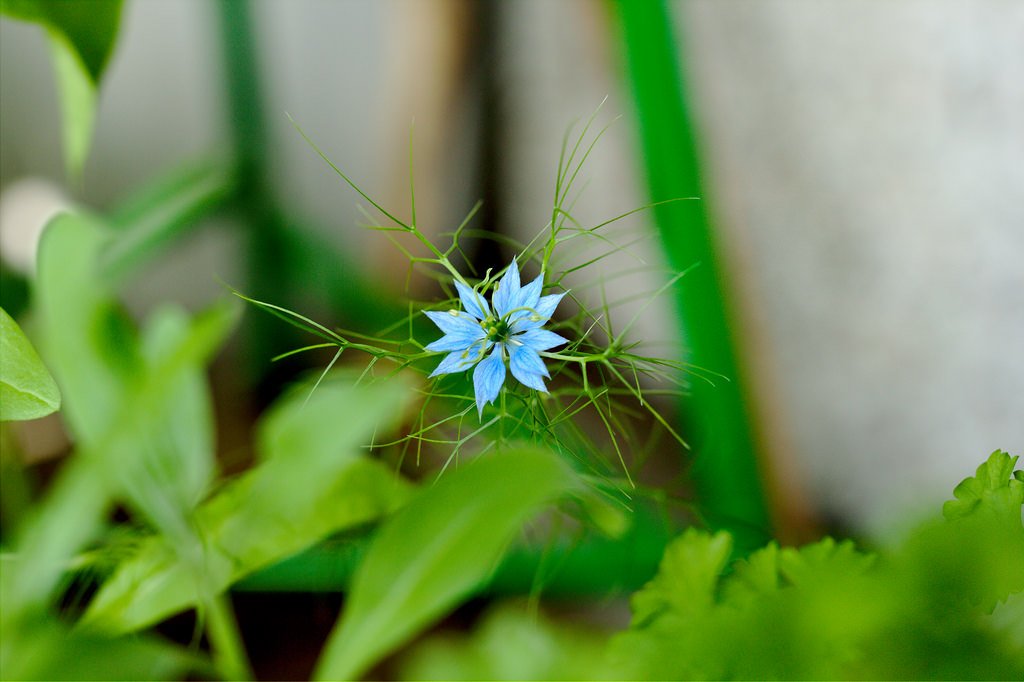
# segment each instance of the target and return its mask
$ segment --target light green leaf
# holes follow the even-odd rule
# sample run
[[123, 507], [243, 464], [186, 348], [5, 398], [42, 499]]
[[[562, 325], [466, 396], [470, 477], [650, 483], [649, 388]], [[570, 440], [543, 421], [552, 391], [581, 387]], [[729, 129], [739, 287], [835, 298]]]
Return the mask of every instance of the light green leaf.
[[86, 2], [43, 0], [1, 0], [0, 12], [13, 18], [38, 23], [46, 29], [51, 43], [57, 83], [61, 95], [66, 163], [70, 177], [77, 178], [80, 174], [88, 154], [94, 121], [99, 83], [115, 44], [121, 12], [122, 0], [90, 0]]
[[[212, 403], [207, 386], [203, 362], [182, 362], [179, 372], [168, 375], [169, 386], [161, 395], [161, 419], [152, 421], [164, 423], [156, 432], [142, 433], [134, 443], [137, 448], [146, 440], [155, 441], [160, 445], [152, 449], [147, 475], [158, 477], [164, 493], [174, 496], [177, 509], [192, 509], [206, 493], [214, 472], [215, 454], [215, 440]], [[157, 310], [149, 319], [141, 340], [141, 353], [150, 372], [159, 373], [161, 364], [171, 359], [176, 351], [189, 342], [190, 335], [196, 332], [187, 313], [176, 306], [166, 306]], [[235, 316], [231, 309], [223, 308], [221, 322], [229, 329]]]
[[982, 511], [1008, 517], [1009, 520], [1020, 520], [1021, 507], [1024, 503], [1024, 482], [1014, 470], [1017, 458], [997, 449], [977, 468], [975, 476], [967, 478], [957, 485], [953, 492], [956, 499], [948, 501], [943, 505], [943, 514], [948, 520], [962, 519]]
[[857, 576], [867, 571], [875, 561], [875, 556], [859, 552], [852, 541], [846, 540], [837, 543], [832, 537], [826, 537], [819, 541], [799, 548], [783, 548], [779, 555], [779, 571], [789, 585], [804, 586], [824, 580], [840, 581], [848, 576]]
[[112, 234], [100, 223], [85, 216], [66, 214], [56, 217], [45, 230], [40, 249], [37, 299], [42, 317], [45, 347], [65, 394], [65, 414], [77, 447], [128, 500], [156, 526], [180, 539], [193, 537], [186, 518], [204, 491], [212, 470], [212, 417], [201, 370], [207, 359], [220, 345], [236, 320], [238, 308], [227, 304], [212, 307], [190, 320], [181, 312], [158, 313], [143, 342], [138, 341], [132, 322], [120, 310], [99, 272], [99, 255], [109, 242]]
[[745, 605], [767, 594], [773, 593], [782, 586], [779, 573], [779, 545], [773, 541], [761, 549], [736, 562], [730, 580], [723, 585], [722, 600], [739, 605]]
[[61, 214], [51, 221], [40, 240], [36, 286], [36, 300], [41, 319], [43, 335], [41, 349], [51, 365], [63, 392], [64, 416], [77, 441], [96, 442], [110, 430], [132, 378], [140, 374], [142, 362], [138, 355], [134, 330], [128, 318], [114, 302], [98, 271], [99, 256], [109, 242], [111, 233], [100, 221], [85, 215]]
[[408, 680], [584, 680], [617, 679], [604, 661], [603, 651], [607, 635], [570, 622], [562, 622], [531, 611], [520, 604], [503, 604], [490, 610], [470, 635], [447, 633], [433, 636], [416, 646], [400, 660], [398, 678]]
[[[43, 347], [64, 390], [65, 418], [78, 447], [44, 501], [17, 532], [13, 565], [4, 574], [5, 614], [44, 606], [72, 554], [90, 540], [112, 495], [124, 496], [158, 526], [180, 536], [191, 535], [186, 524], [208, 464], [187, 463], [188, 457], [208, 457], [205, 403], [182, 404], [195, 398], [195, 385], [182, 391], [182, 377], [196, 377], [199, 368], [232, 326], [236, 309], [220, 306], [199, 315], [186, 326], [182, 320], [158, 323], [150, 332], [146, 358], [141, 355], [132, 325], [118, 309], [97, 270], [98, 255], [108, 242], [109, 232], [93, 218], [68, 214], [55, 218], [41, 240], [36, 295], [41, 320]], [[185, 445], [207, 452], [181, 454]]]
[[[62, 215], [53, 220], [41, 238], [35, 294], [41, 326], [41, 346], [63, 390], [64, 418], [77, 440], [101, 446], [116, 429], [115, 416], [123, 397], [128, 378], [138, 366], [131, 359], [130, 329], [112, 307], [106, 293], [93, 276], [96, 256], [106, 237], [101, 225], [83, 216]], [[94, 460], [77, 451], [63, 467], [41, 503], [34, 508], [15, 532], [12, 560], [0, 574], [4, 607], [0, 614], [7, 626], [26, 612], [44, 609], [72, 554], [91, 539], [98, 527], [111, 495], [111, 480]]]
[[666, 611], [677, 611], [684, 615], [694, 615], [706, 610], [713, 604], [718, 578], [729, 559], [732, 543], [729, 533], [721, 532], [712, 535], [690, 528], [666, 548], [657, 576], [634, 595], [631, 601], [633, 610], [632, 627], [640, 626]]
[[95, 84], [90, 81], [82, 65], [65, 41], [59, 37], [51, 35], [51, 49], [56, 80], [60, 96], [62, 128], [64, 146], [66, 173], [73, 183], [77, 184], [81, 177], [91, 144], [97, 105], [97, 89]]
[[1024, 531], [1019, 498], [1014, 497], [1013, 458], [998, 452], [978, 469], [978, 475], [957, 487], [957, 501], [946, 504], [949, 521], [925, 523], [911, 531], [900, 544], [875, 555], [858, 551], [851, 542], [826, 539], [798, 548], [780, 548], [773, 543], [734, 564], [731, 572], [724, 572], [723, 552], [706, 534], [690, 531], [690, 545], [671, 544], [666, 554], [676, 553], [676, 562], [666, 557], [658, 576], [634, 597], [635, 620], [627, 631], [615, 635], [609, 647], [609, 662], [627, 679], [1023, 679], [1024, 661], [1019, 628], [1019, 610], [1013, 596], [1024, 590]]
[[105, 631], [122, 632], [144, 627], [198, 603], [203, 589], [215, 594], [253, 571], [294, 554], [331, 533], [377, 520], [401, 504], [409, 494], [409, 484], [396, 477], [385, 464], [358, 456], [356, 444], [369, 438], [374, 427], [399, 417], [411, 391], [400, 381], [360, 387], [333, 381], [323, 384], [304, 406], [307, 390], [295, 392], [275, 407], [261, 425], [260, 445], [270, 450], [263, 453], [263, 462], [227, 486], [197, 509], [193, 522], [203, 538], [203, 579], [197, 579], [194, 565], [183, 558], [181, 551], [157, 536], [145, 540], [135, 556], [122, 564], [92, 602], [82, 623]]
[[6, 634], [0, 648], [0, 667], [6, 680], [164, 680], [181, 679], [187, 672], [208, 670], [212, 667], [196, 654], [150, 637], [114, 639], [70, 633], [54, 621], [30, 626]]
[[0, 307], [0, 421], [37, 419], [59, 409], [61, 400], [60, 393], [53, 379], [19, 326], [4, 310]]
[[528, 447], [481, 457], [441, 477], [433, 486], [426, 488], [382, 528], [356, 572], [344, 613], [331, 635], [315, 671], [317, 679], [351, 679], [357, 677], [382, 656], [404, 642], [479, 586], [493, 569], [507, 546], [525, 522], [545, 505], [579, 485], [577, 477], [551, 452]]

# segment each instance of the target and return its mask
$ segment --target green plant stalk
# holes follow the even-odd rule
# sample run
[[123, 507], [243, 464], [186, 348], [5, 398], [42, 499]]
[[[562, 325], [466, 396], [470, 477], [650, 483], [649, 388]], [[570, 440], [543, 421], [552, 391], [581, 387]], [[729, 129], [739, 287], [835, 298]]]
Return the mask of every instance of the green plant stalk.
[[[761, 545], [770, 533], [770, 521], [759, 473], [743, 375], [738, 360], [738, 339], [733, 332], [724, 270], [705, 201], [668, 203], [655, 206], [654, 214], [665, 252], [672, 267], [681, 271], [697, 265], [678, 285], [676, 301], [684, 336], [691, 351], [690, 362], [729, 377], [713, 386], [698, 380], [694, 382], [692, 401], [685, 406], [690, 421], [688, 434], [695, 452], [692, 473], [704, 518], [713, 529], [727, 529], [735, 535], [740, 554]], [[624, 50], [625, 71], [634, 100], [647, 183], [651, 202], [686, 196], [703, 196], [695, 135], [672, 31], [671, 16], [664, 0], [616, 0], [613, 5], [620, 24]]]
[[225, 593], [214, 597], [206, 603], [207, 630], [209, 634], [215, 663], [225, 679], [240, 680], [251, 680], [255, 678], [248, 661], [229, 598]]
[[[287, 260], [281, 257], [287, 247], [277, 209], [271, 197], [266, 158], [267, 139], [262, 94], [257, 69], [257, 55], [249, 0], [221, 0], [215, 4], [218, 12], [231, 127], [233, 154], [237, 167], [238, 189], [236, 196], [236, 207], [247, 231], [246, 267], [249, 291], [257, 298], [287, 299], [290, 290], [288, 272], [282, 265]], [[248, 349], [246, 361], [252, 380], [263, 375], [267, 360], [283, 350], [280, 327], [268, 316], [251, 316], [245, 322], [246, 331], [244, 347]]]

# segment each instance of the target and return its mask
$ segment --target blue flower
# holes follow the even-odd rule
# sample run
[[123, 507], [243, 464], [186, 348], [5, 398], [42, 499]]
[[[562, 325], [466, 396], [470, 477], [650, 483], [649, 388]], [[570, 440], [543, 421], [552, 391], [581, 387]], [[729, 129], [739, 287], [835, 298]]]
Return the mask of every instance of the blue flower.
[[565, 338], [542, 327], [550, 318], [565, 293], [541, 296], [543, 273], [525, 287], [521, 285], [517, 263], [515, 258], [496, 286], [489, 305], [481, 293], [458, 281], [454, 282], [464, 310], [426, 311], [427, 315], [445, 335], [425, 347], [429, 351], [448, 351], [447, 355], [432, 373], [431, 377], [464, 371], [474, 366], [473, 380], [478, 411], [481, 416], [484, 406], [497, 398], [506, 376], [506, 360], [514, 377], [525, 386], [547, 393], [543, 378], [550, 377], [539, 353], [569, 342]]

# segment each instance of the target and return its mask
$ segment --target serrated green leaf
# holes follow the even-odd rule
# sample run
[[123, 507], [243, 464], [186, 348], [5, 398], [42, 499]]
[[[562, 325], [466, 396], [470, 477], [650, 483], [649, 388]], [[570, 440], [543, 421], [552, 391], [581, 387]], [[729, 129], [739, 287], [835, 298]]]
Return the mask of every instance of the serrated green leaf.
[[1019, 472], [1014, 472], [1014, 467], [1018, 458], [996, 449], [987, 460], [977, 468], [975, 476], [963, 480], [954, 490], [955, 500], [947, 501], [943, 506], [943, 514], [947, 520], [961, 519], [979, 512], [993, 513], [1011, 519], [1020, 520], [1021, 507], [1024, 506], [1024, 483]]
[[827, 537], [819, 541], [799, 548], [783, 548], [779, 556], [779, 572], [790, 584], [798, 587], [810, 583], [819, 583], [824, 580], [841, 580], [848, 576], [854, 576], [862, 574], [869, 569], [875, 560], [874, 556], [862, 553], [856, 547], [853, 542], [848, 540], [837, 543], [833, 538]]
[[951, 521], [926, 523], [911, 531], [901, 544], [874, 555], [858, 551], [852, 543], [826, 539], [803, 547], [779, 549], [773, 544], [736, 563], [732, 572], [709, 585], [706, 569], [700, 591], [687, 579], [668, 580], [670, 572], [685, 574], [685, 565], [715, 565], [721, 555], [703, 533], [704, 556], [694, 555], [680, 566], [666, 565], [647, 589], [650, 601], [633, 600], [637, 615], [649, 615], [614, 637], [609, 648], [610, 661], [624, 678], [654, 679], [1021, 679], [1024, 674], [1024, 644], [1020, 638], [1017, 596], [1024, 590], [1024, 532], [1012, 458], [997, 452], [978, 471], [978, 475], [958, 486], [957, 500], [946, 505]]
[[59, 410], [61, 399], [59, 389], [33, 347], [18, 325], [4, 310], [0, 307], [0, 421], [36, 419]]
[[779, 547], [777, 543], [771, 542], [763, 548], [738, 561], [734, 565], [732, 574], [722, 589], [722, 600], [739, 605], [748, 603], [761, 596], [775, 592], [782, 584], [779, 568]]
[[135, 556], [124, 563], [103, 586], [82, 620], [85, 625], [106, 631], [123, 632], [144, 627], [200, 602], [200, 591], [220, 592], [249, 573], [294, 554], [333, 532], [374, 521], [398, 507], [409, 495], [409, 484], [396, 477], [385, 464], [360, 457], [355, 445], [370, 438], [373, 429], [397, 418], [411, 393], [401, 381], [358, 387], [331, 380], [322, 385], [305, 404], [308, 389], [292, 393], [273, 408], [261, 425], [259, 444], [265, 451], [262, 463], [227, 486], [197, 509], [193, 522], [202, 539], [202, 566], [206, 576], [197, 577], [195, 563], [160, 537], [147, 538]]
[[530, 448], [523, 448], [481, 457], [441, 477], [433, 486], [424, 489], [399, 513], [382, 527], [354, 576], [351, 592], [342, 617], [329, 639], [314, 674], [317, 679], [354, 679], [387, 652], [404, 642], [479, 586], [494, 568], [503, 551], [525, 522], [545, 505], [579, 485], [575, 475], [551, 452]]
[[632, 627], [640, 627], [665, 611], [674, 611], [685, 617], [693, 616], [707, 610], [713, 603], [718, 579], [728, 560], [732, 546], [732, 540], [728, 533], [722, 532], [712, 535], [690, 528], [667, 547], [656, 577], [634, 595], [631, 601], [633, 612]]

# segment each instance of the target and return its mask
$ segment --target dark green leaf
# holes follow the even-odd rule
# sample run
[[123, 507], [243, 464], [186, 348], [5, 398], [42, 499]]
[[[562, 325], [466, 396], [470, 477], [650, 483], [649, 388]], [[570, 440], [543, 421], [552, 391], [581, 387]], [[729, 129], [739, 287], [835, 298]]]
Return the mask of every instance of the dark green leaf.
[[53, 55], [57, 83], [61, 98], [66, 162], [70, 177], [75, 178], [79, 176], [87, 156], [91, 138], [99, 83], [114, 47], [116, 40], [122, 5], [122, 0], [0, 0], [0, 12], [12, 18], [38, 23], [45, 28], [49, 36]]
[[94, 85], [98, 84], [114, 47], [121, 15], [122, 0], [0, 0], [0, 12], [12, 18], [38, 23], [65, 40], [80, 61], [86, 73]]

